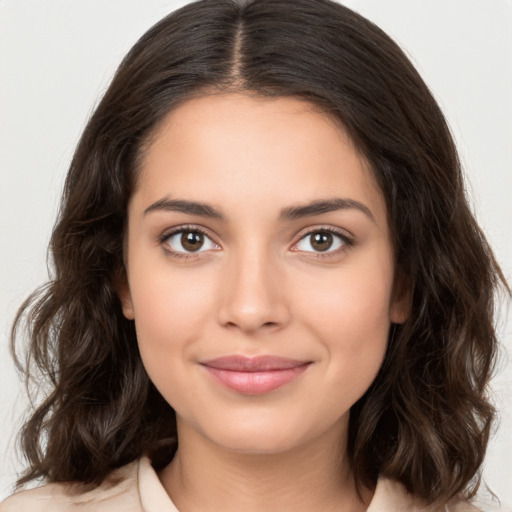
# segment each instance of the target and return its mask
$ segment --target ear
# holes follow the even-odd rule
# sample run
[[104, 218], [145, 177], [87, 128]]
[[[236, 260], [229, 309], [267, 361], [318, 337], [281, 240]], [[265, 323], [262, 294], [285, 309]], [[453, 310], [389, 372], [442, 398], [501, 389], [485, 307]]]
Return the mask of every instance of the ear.
[[115, 288], [121, 304], [124, 316], [129, 320], [134, 320], [135, 317], [133, 303], [131, 296], [127, 275], [124, 269], [119, 272], [118, 276], [116, 277]]
[[402, 324], [407, 320], [410, 314], [411, 306], [411, 288], [409, 280], [401, 273], [396, 276], [390, 306], [390, 322], [397, 324]]

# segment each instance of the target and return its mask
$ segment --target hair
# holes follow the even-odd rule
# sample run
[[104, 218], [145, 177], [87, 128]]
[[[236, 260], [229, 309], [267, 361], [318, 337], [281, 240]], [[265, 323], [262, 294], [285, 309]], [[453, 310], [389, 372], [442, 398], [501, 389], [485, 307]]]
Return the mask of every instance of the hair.
[[349, 451], [357, 484], [372, 487], [379, 474], [402, 482], [409, 491], [433, 503], [445, 502], [457, 495], [471, 497], [476, 489], [495, 411], [488, 397], [488, 384], [493, 371], [498, 344], [494, 326], [495, 290], [507, 285], [491, 251], [468, 206], [456, 148], [443, 114], [422, 79], [400, 48], [374, 24], [345, 7], [330, 0], [203, 0], [181, 7], [151, 28], [127, 54], [82, 134], [67, 175], [59, 215], [49, 246], [53, 264], [51, 280], [27, 299], [18, 312], [11, 337], [14, 350], [21, 326], [26, 327], [31, 344], [16, 360], [19, 368], [46, 392], [23, 427], [19, 438], [29, 466], [17, 485], [42, 477], [52, 482], [75, 481], [99, 485], [112, 470], [149, 453], [156, 467], [162, 467], [171, 460], [176, 429], [174, 411], [151, 383], [139, 355], [134, 325], [124, 317], [116, 289], [124, 278], [123, 243], [127, 209], [147, 143], [168, 112], [186, 99], [214, 93], [243, 92], [263, 97], [293, 97], [305, 99], [339, 120], [369, 165], [386, 201], [397, 272], [410, 300], [410, 315], [404, 324], [391, 326], [387, 353], [377, 378], [350, 412]]

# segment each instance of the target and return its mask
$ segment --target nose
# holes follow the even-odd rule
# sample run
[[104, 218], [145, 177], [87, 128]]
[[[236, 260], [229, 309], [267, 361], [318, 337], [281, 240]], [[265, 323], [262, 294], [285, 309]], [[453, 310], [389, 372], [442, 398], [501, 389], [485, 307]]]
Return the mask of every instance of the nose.
[[248, 248], [231, 258], [224, 273], [221, 286], [220, 300], [218, 304], [218, 321], [222, 326], [240, 330], [246, 333], [268, 332], [280, 329], [287, 325], [290, 319], [290, 311], [286, 296], [283, 271], [278, 264], [264, 251], [254, 248]]

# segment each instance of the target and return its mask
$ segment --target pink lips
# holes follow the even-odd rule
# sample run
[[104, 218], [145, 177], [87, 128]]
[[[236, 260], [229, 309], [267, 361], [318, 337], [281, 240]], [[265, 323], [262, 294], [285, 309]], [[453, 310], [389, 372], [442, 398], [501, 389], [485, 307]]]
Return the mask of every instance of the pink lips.
[[206, 361], [201, 363], [214, 378], [230, 389], [245, 394], [255, 395], [267, 393], [280, 387], [294, 380], [307, 369], [310, 363], [309, 361], [301, 361], [273, 356], [266, 356], [250, 357], [234, 355]]

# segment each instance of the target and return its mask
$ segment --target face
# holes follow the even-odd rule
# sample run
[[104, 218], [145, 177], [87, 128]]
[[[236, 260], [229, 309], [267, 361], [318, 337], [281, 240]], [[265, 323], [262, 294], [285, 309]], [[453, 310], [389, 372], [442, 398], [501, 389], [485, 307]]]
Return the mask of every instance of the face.
[[336, 432], [346, 432], [350, 407], [362, 396], [376, 376], [385, 354], [390, 323], [404, 321], [403, 306], [392, 294], [394, 279], [393, 255], [384, 201], [366, 165], [340, 126], [308, 103], [294, 98], [262, 99], [240, 94], [225, 94], [192, 99], [180, 105], [167, 116], [147, 151], [135, 191], [129, 204], [126, 249], [127, 288], [120, 294], [125, 316], [135, 322], [141, 356], [150, 378], [176, 412], [179, 437], [191, 433], [230, 451], [264, 453], [280, 452]]

